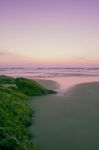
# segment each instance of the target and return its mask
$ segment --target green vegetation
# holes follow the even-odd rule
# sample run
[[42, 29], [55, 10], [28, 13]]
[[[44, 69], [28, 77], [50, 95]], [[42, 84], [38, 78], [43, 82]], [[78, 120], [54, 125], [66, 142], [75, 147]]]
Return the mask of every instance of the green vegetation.
[[51, 94], [57, 93], [55, 91], [51, 90], [49, 90], [45, 88], [35, 81], [33, 80], [22, 78], [17, 78], [16, 80], [16, 84], [17, 86], [20, 90], [21, 91], [25, 94], [29, 96], [37, 96]]
[[[28, 130], [27, 127], [32, 124], [32, 119], [33, 111], [28, 104], [29, 95], [30, 96], [37, 95], [42, 95], [47, 94], [54, 93], [56, 92], [46, 89], [36, 82], [28, 79], [23, 78], [19, 78], [15, 79], [10, 77], [4, 76], [0, 76], [0, 149], [3, 150], [35, 150], [35, 149], [31, 141], [31, 135]], [[6, 84], [10, 86], [5, 86]]]
[[14, 84], [14, 78], [3, 75], [1, 75], [0, 78], [0, 84]]

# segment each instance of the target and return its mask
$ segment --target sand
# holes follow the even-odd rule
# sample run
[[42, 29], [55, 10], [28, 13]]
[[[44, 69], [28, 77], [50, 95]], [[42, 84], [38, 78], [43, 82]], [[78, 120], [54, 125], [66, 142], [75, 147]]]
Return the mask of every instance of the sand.
[[99, 82], [94, 82], [92, 83], [86, 83], [77, 85], [68, 90], [63, 96], [56, 95], [52, 95], [39, 97], [34, 97], [32, 101], [31, 102], [31, 106], [36, 110], [35, 117], [35, 124], [31, 127], [31, 131], [35, 136], [34, 141], [36, 146], [38, 150], [99, 150]]
[[57, 91], [60, 87], [60, 83], [59, 85], [56, 81], [50, 80], [36, 79], [35, 80], [41, 84], [43, 86], [50, 89], [55, 90]]

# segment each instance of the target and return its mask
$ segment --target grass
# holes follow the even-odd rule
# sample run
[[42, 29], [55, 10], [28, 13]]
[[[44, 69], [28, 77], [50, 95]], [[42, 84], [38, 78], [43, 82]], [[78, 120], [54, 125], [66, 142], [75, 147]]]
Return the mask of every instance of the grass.
[[[3, 150], [35, 150], [35, 149], [31, 141], [31, 135], [28, 130], [27, 127], [31, 125], [32, 121], [33, 111], [31, 108], [28, 104], [28, 102], [29, 96], [33, 96], [36, 95], [36, 96], [40, 95], [44, 95], [52, 93], [56, 93], [54, 91], [50, 90], [47, 89], [43, 87], [38, 83], [34, 81], [28, 79], [22, 78], [17, 78], [15, 79], [10, 77], [4, 76], [0, 76], [0, 149]], [[9, 87], [5, 86], [6, 84], [8, 85], [9, 83]]]
[[15, 82], [14, 78], [3, 75], [1, 75], [0, 78], [0, 84], [14, 84], [14, 80]]
[[49, 90], [45, 88], [35, 81], [33, 80], [22, 78], [17, 78], [16, 80], [16, 84], [17, 86], [20, 90], [21, 91], [25, 94], [29, 96], [39, 96], [44, 95], [57, 93], [55, 91], [51, 90]]

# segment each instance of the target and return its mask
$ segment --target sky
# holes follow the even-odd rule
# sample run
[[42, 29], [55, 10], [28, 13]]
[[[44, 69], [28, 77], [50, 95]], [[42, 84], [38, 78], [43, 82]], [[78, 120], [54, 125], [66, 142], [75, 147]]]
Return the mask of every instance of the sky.
[[76, 66], [99, 66], [99, 0], [0, 0], [0, 67], [55, 67]]

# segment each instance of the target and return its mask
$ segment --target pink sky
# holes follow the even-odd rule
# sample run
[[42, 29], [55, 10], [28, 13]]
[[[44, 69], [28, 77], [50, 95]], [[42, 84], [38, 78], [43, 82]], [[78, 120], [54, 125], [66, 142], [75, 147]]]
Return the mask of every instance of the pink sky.
[[43, 66], [84, 66], [99, 66], [99, 0], [74, 0], [76, 1], [68, 0], [38, 0], [39, 1], [25, 0], [8, 0], [6, 1], [0, 1], [0, 34], [1, 32], [0, 41], [0, 67], [21, 66], [38, 66], [36, 67]]

